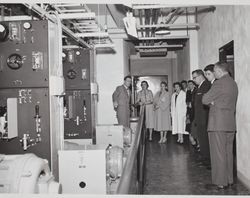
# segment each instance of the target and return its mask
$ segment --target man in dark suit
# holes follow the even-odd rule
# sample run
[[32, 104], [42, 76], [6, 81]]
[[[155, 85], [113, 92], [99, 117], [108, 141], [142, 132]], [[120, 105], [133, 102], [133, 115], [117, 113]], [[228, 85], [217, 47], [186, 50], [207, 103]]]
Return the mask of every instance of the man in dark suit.
[[123, 85], [117, 87], [112, 96], [114, 109], [117, 113], [118, 124], [121, 125], [123, 125], [125, 127], [130, 127], [130, 105], [129, 107], [130, 100], [130, 96], [131, 94], [129, 88], [132, 82], [132, 80], [131, 76], [127, 76], [124, 78], [124, 82]]
[[211, 86], [211, 83], [208, 82], [204, 76], [204, 74], [202, 70], [199, 69], [192, 72], [192, 77], [194, 81], [197, 85], [198, 86], [195, 94], [194, 105], [194, 112], [195, 110], [194, 117], [194, 124], [197, 128], [197, 134], [198, 140], [200, 147], [200, 152], [202, 157], [203, 157], [202, 161], [204, 165], [206, 165], [209, 170], [210, 168], [210, 159], [209, 146], [208, 139], [207, 126], [208, 118], [209, 108], [207, 105], [203, 105], [202, 102], [202, 96], [206, 93], [207, 93]]
[[214, 70], [215, 76], [217, 80], [213, 84], [210, 90], [203, 96], [202, 100], [203, 104], [210, 105], [208, 126], [208, 130], [211, 156], [212, 176], [212, 184], [216, 184], [218, 189], [223, 189], [229, 185], [233, 185], [233, 142], [235, 134], [236, 128], [235, 114], [236, 110], [236, 103], [238, 94], [238, 90], [236, 82], [229, 76], [227, 63], [219, 63], [219, 62], [215, 64]]

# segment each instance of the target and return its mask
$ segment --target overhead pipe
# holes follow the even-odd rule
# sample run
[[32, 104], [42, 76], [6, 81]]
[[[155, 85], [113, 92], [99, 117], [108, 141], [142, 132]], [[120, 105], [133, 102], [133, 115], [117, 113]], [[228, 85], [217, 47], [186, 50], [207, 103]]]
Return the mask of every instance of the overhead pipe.
[[[156, 13], [156, 10], [155, 9], [151, 9], [151, 11], [152, 19], [151, 24], [154, 24], [155, 19], [156, 15], [155, 17]], [[151, 37], [155, 36], [154, 35], [154, 28], [151, 28]]]
[[[139, 17], [140, 25], [143, 25], [142, 15], [142, 11], [144, 10], [139, 10]], [[144, 37], [144, 34], [142, 30], [141, 32], [141, 36]]]
[[[145, 11], [144, 9], [145, 15], [144, 14], [145, 18], [144, 16], [145, 25], [150, 25], [150, 9], [146, 9]], [[149, 37], [150, 28], [146, 28], [145, 31], [145, 36], [148, 37]], [[147, 40], [146, 43], [147, 47], [149, 44], [149, 43]]]
[[[154, 24], [155, 19], [156, 15], [155, 17], [156, 11], [157, 10], [151, 9], [151, 13], [152, 19], [150, 24], [152, 24], [150, 25]], [[154, 35], [154, 28], [151, 28], [151, 35], [149, 36], [153, 37]], [[151, 41], [151, 45], [154, 45], [154, 43], [155, 42]]]
[[184, 11], [185, 10], [181, 10], [181, 11], [177, 13], [169, 23], [173, 24], [179, 17]]
[[199, 8], [195, 7], [195, 23], [199, 22], [198, 21], [198, 9]]
[[[152, 20], [152, 24], [157, 24], [158, 22], [159, 15], [160, 11], [160, 9], [153, 9], [152, 17], [153, 15]], [[155, 35], [155, 29], [157, 28], [152, 28], [152, 32], [151, 36], [154, 37]]]
[[167, 19], [165, 23], [168, 24], [173, 18], [180, 10], [182, 8], [177, 8], [172, 12], [170, 13], [171, 15], [168, 20]]
[[4, 6], [0, 6], [1, 12], [1, 21], [5, 20], [4, 19], [4, 9], [5, 7]]
[[[57, 22], [56, 18], [51, 16], [48, 12], [44, 10], [39, 6], [36, 4], [25, 4], [27, 3], [23, 4], [29, 9], [30, 9], [42, 17], [45, 17], [52, 22], [57, 24]], [[82, 45], [88, 48], [91, 48], [91, 46], [89, 45], [83, 40], [79, 38], [74, 35], [74, 31], [73, 33], [69, 28], [62, 24], [61, 24], [63, 32], [69, 36], [77, 42]]]
[[[188, 24], [188, 9], [186, 7], [186, 23]], [[188, 27], [187, 25], [186, 31], [187, 29], [187, 36], [189, 32], [188, 31]]]
[[[146, 9], [145, 11], [144, 9], [145, 14], [144, 17], [145, 15], [144, 19], [145, 25], [149, 25], [150, 23], [150, 9]], [[144, 36], [149, 37], [149, 28], [146, 28], [145, 31], [145, 32], [146, 35]]]

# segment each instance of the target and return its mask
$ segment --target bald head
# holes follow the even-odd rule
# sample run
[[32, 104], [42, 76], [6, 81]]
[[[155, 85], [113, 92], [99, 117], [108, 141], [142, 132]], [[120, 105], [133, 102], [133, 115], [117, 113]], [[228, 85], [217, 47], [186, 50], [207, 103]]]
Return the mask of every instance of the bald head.
[[227, 63], [223, 62], [224, 63], [218, 62], [216, 63], [215, 64], [214, 69], [214, 73], [216, 78], [219, 79], [223, 76], [229, 73], [229, 67]]

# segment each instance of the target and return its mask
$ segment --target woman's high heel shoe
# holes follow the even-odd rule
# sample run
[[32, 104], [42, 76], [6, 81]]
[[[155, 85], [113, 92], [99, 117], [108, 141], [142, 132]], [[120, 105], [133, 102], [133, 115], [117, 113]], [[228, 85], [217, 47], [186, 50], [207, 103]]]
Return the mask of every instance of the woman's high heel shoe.
[[162, 137], [158, 143], [162, 143], [163, 141]]
[[163, 142], [164, 144], [167, 140], [167, 138], [163, 138], [162, 144]]

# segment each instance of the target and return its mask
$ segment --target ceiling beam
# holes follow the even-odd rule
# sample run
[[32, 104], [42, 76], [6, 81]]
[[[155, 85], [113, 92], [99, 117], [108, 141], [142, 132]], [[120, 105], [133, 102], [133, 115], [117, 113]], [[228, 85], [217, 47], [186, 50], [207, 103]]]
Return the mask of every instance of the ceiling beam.
[[95, 13], [93, 12], [89, 12], [91, 13], [71, 13], [59, 14], [59, 18], [62, 19], [94, 19], [95, 17]]
[[63, 9], [65, 10], [61, 9], [60, 12], [61, 13], [85, 13], [88, 11], [85, 9]]

